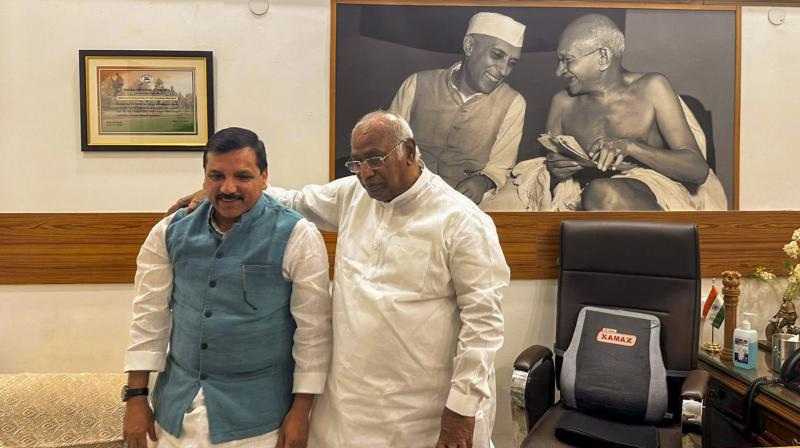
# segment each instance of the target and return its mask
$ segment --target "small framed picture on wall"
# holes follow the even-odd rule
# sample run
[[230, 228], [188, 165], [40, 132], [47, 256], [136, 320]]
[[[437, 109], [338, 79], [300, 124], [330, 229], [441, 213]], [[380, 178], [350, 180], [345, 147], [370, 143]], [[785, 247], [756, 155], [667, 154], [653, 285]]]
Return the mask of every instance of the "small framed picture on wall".
[[214, 129], [212, 66], [212, 51], [83, 50], [79, 50], [80, 84], [81, 151], [175, 151], [202, 150]]

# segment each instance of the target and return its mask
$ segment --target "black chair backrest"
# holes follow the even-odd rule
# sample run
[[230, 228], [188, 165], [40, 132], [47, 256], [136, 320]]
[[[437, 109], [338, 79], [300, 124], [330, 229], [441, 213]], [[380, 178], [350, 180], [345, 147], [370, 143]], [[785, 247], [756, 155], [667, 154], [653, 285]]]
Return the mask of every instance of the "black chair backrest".
[[714, 143], [712, 113], [695, 97], [687, 95], [680, 95], [684, 102], [695, 117], [697, 121], [704, 133], [706, 141], [706, 159], [710, 168], [716, 170], [715, 144]]
[[[580, 308], [591, 305], [642, 312], [657, 316], [661, 321], [661, 349], [667, 371], [686, 372], [696, 368], [700, 318], [700, 263], [698, 234], [696, 225], [666, 223], [598, 220], [594, 221], [563, 221], [561, 225], [561, 249], [555, 350], [566, 350], [570, 342]], [[677, 397], [673, 397], [674, 387], [670, 387], [671, 409]], [[560, 367], [560, 356], [555, 364]]]

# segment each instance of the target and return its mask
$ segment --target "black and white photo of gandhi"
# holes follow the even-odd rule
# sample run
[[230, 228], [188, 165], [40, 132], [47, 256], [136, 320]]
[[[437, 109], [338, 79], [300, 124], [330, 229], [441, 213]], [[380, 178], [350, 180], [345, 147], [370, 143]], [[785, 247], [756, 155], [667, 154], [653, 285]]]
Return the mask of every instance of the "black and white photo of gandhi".
[[335, 122], [337, 177], [349, 151], [346, 136], [337, 132], [363, 110], [380, 107], [396, 111], [410, 122], [426, 166], [487, 211], [652, 210], [724, 210], [730, 208], [733, 188], [735, 40], [735, 14], [731, 11], [709, 11], [522, 7], [500, 8], [352, 5], [337, 5], [337, 21]]

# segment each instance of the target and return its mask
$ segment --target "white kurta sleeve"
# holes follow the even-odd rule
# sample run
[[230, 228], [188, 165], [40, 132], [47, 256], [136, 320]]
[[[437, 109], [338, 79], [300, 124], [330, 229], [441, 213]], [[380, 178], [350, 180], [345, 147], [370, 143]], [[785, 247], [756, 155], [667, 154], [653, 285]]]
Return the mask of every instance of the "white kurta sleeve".
[[487, 215], [472, 213], [459, 218], [459, 222], [448, 225], [450, 232], [448, 239], [449, 267], [455, 291], [462, 326], [458, 336], [457, 352], [453, 362], [453, 374], [446, 407], [459, 414], [471, 416], [475, 415], [481, 399], [491, 397], [491, 389], [488, 382], [496, 354], [503, 342], [503, 318], [501, 306], [502, 292], [510, 282], [510, 272], [501, 249], [495, 227]]
[[130, 330], [130, 342], [125, 356], [124, 371], [163, 371], [166, 360], [166, 352], [172, 325], [171, 312], [168, 307], [173, 285], [173, 271], [166, 246], [166, 230], [174, 215], [171, 215], [163, 219], [152, 228], [141, 248], [137, 258], [137, 269], [134, 281], [136, 294], [133, 301], [133, 317]]
[[521, 140], [526, 107], [526, 103], [524, 99], [521, 95], [517, 94], [500, 126], [495, 142], [491, 150], [489, 158], [485, 167], [481, 172], [491, 179], [496, 185], [499, 190], [506, 182], [508, 171], [514, 167], [518, 154], [519, 145]]
[[407, 122], [410, 121], [410, 115], [414, 100], [416, 89], [416, 72], [407, 78], [402, 84], [398, 90], [388, 110], [397, 114], [404, 118]]
[[342, 200], [341, 196], [352, 181], [350, 176], [322, 185], [308, 185], [299, 190], [289, 190], [278, 187], [271, 186], [264, 192], [279, 202], [295, 210], [308, 220], [315, 224], [321, 231], [337, 232], [339, 227], [340, 209], [339, 205]]
[[293, 282], [290, 300], [290, 311], [297, 325], [292, 352], [295, 363], [293, 393], [321, 394], [324, 388], [332, 349], [331, 298], [329, 292], [328, 261], [325, 244], [318, 230], [309, 221], [302, 219], [295, 226], [286, 247], [283, 265], [283, 277]]

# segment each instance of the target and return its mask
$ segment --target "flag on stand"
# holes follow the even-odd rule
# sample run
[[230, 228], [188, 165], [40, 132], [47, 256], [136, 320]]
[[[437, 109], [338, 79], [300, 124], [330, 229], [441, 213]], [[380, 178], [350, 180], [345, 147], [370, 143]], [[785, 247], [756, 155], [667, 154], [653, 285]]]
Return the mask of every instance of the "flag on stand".
[[713, 285], [704, 304], [702, 312], [702, 317], [708, 320], [710, 320], [714, 328], [720, 328], [725, 318], [725, 311], [723, 298], [719, 296], [717, 288]]
[[712, 282], [712, 286], [702, 308], [701, 316], [704, 320], [706, 318], [715, 300], [718, 296], [718, 291]]

